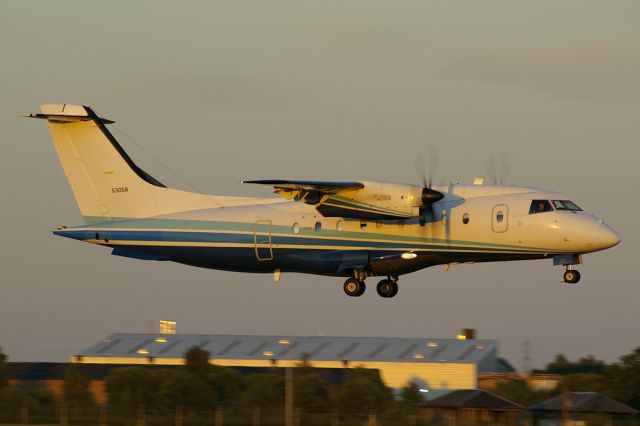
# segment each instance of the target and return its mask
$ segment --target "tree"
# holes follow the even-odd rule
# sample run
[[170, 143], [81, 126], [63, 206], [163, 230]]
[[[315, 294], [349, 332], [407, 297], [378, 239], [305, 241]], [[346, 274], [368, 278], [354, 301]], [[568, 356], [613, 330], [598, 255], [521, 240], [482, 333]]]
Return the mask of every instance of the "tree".
[[218, 403], [228, 403], [237, 401], [239, 399], [243, 386], [243, 378], [241, 374], [232, 368], [220, 366], [210, 365], [211, 369], [206, 379], [209, 384], [215, 392]]
[[551, 397], [557, 393], [554, 391], [549, 391], [537, 390], [530, 388], [523, 380], [513, 380], [499, 383], [493, 390], [494, 393], [504, 398], [525, 406], [529, 406], [543, 401]]
[[557, 354], [552, 362], [548, 363], [544, 370], [538, 371], [541, 372], [551, 374], [560, 374], [564, 375], [571, 374], [588, 373], [603, 374], [607, 366], [605, 362], [600, 360], [595, 359], [592, 355], [589, 355], [581, 358], [576, 361], [570, 361], [564, 354]]
[[606, 394], [608, 394], [609, 384], [606, 376], [602, 374], [588, 373], [579, 373], [577, 374], [572, 374], [564, 376], [558, 384], [557, 389], [573, 392], [596, 392]]
[[245, 387], [243, 399], [247, 405], [263, 408], [279, 407], [284, 405], [284, 378], [282, 375], [270, 373], [249, 374], [245, 379]]
[[331, 402], [326, 382], [321, 378], [319, 374], [312, 369], [295, 369], [293, 382], [294, 392], [294, 405], [309, 413], [325, 413], [330, 410]]
[[187, 371], [200, 377], [204, 378], [209, 374], [211, 370], [211, 366], [209, 362], [209, 352], [206, 351], [197, 346], [191, 346], [185, 353], [185, 366]]
[[151, 403], [157, 386], [156, 375], [152, 375], [147, 369], [139, 367], [123, 367], [112, 370], [105, 379], [108, 396], [110, 404], [118, 408], [126, 410], [135, 410], [142, 405]]
[[614, 398], [637, 409], [640, 409], [640, 346], [630, 353], [621, 357], [618, 362], [611, 366], [608, 372], [610, 383], [610, 395]]
[[159, 376], [158, 385], [158, 402], [171, 410], [178, 406], [184, 407], [186, 409], [194, 409], [199, 410], [213, 407], [217, 400], [215, 391], [207, 382], [205, 377], [200, 377], [192, 372], [181, 369], [173, 369], [165, 372]]
[[347, 370], [344, 381], [338, 392], [336, 401], [341, 413], [352, 414], [367, 414], [373, 410], [383, 411], [393, 400], [392, 390], [386, 386], [381, 379], [378, 371], [361, 368], [355, 368]]
[[410, 382], [402, 388], [401, 392], [401, 396], [403, 404], [409, 408], [414, 409], [421, 403], [424, 401], [423, 395], [420, 391], [420, 387], [414, 382]]
[[8, 359], [7, 355], [2, 352], [2, 348], [0, 346], [0, 390], [8, 385], [8, 381], [7, 372], [8, 368], [7, 363], [7, 359]]
[[95, 405], [95, 400], [89, 390], [89, 383], [82, 369], [81, 365], [77, 364], [70, 364], [65, 371], [65, 377], [63, 385], [63, 391], [64, 399], [70, 407], [86, 407]]

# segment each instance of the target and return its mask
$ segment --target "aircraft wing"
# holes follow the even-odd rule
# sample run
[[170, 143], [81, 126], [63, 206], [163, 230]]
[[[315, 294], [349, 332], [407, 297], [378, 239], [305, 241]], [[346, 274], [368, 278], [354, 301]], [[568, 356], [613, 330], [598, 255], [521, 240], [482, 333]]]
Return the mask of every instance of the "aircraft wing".
[[242, 181], [242, 183], [256, 184], [272, 186], [276, 189], [276, 192], [301, 191], [316, 191], [325, 194], [336, 194], [342, 192], [358, 190], [364, 188], [364, 184], [356, 181], [339, 181], [335, 182], [331, 181], [314, 181], [292, 180], [250, 180], [248, 181]]

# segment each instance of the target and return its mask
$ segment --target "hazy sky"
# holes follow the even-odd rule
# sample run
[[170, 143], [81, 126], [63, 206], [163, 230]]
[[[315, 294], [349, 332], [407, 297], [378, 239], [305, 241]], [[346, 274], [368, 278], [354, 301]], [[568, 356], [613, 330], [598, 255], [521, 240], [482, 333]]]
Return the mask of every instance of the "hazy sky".
[[[479, 337], [500, 339], [502, 354], [519, 366], [523, 339], [531, 339], [534, 366], [541, 366], [559, 351], [574, 357], [590, 354], [612, 361], [640, 345], [638, 272], [640, 155], [640, 3], [636, 1], [434, 2], [340, 1], [119, 2], [97, 3], [4, 1], [0, 13], [0, 127], [2, 136], [0, 234], [0, 345], [14, 361], [62, 361], [112, 332], [146, 332], [148, 320], [175, 319], [180, 332], [312, 335], [322, 330], [328, 335], [453, 337], [461, 327], [476, 327]], [[439, 152], [438, 181], [468, 182], [485, 173], [489, 157], [505, 155], [510, 164], [509, 183], [559, 190], [615, 228], [622, 237], [622, 244], [608, 251], [585, 256], [580, 285], [561, 285], [562, 267], [553, 267], [551, 260], [458, 266], [445, 273], [441, 266], [402, 277], [396, 299], [380, 299], [370, 279], [369, 291], [358, 300], [343, 294], [341, 278], [287, 274], [275, 285], [271, 276], [221, 272], [168, 263], [136, 261], [109, 255], [109, 250], [53, 236], [50, 231], [60, 225], [80, 225], [82, 221], [43, 122], [18, 117], [23, 113], [36, 112], [40, 103], [81, 103], [118, 122], [111, 130], [138, 163], [161, 182], [185, 188], [186, 184], [121, 134], [125, 134], [203, 192], [232, 195], [271, 196], [268, 189], [240, 185], [239, 180], [253, 178], [366, 179], [418, 183], [413, 157], [430, 144]]]

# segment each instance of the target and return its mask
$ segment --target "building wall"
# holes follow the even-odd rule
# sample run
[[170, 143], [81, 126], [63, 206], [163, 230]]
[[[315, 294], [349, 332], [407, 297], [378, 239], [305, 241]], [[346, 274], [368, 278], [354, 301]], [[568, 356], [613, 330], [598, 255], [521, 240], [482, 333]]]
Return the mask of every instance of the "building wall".
[[[310, 362], [312, 366], [320, 368], [332, 368], [337, 369], [353, 367], [359, 367], [379, 370], [382, 379], [388, 387], [400, 388], [406, 385], [409, 381], [416, 380], [424, 382], [429, 389], [439, 390], [444, 389], [472, 389], [477, 388], [477, 370], [475, 364], [451, 363], [433, 363], [419, 362], [411, 363], [403, 362], [399, 363], [389, 362], [366, 362], [354, 361], [346, 363], [341, 361], [323, 361], [318, 360]], [[161, 358], [91, 357], [84, 357], [75, 361], [77, 362], [92, 364], [101, 364], [180, 365], [184, 364], [184, 359], [178, 358]], [[299, 360], [251, 359], [211, 359], [210, 364], [231, 367], [260, 367], [264, 368], [281, 367], [294, 367], [299, 364]]]

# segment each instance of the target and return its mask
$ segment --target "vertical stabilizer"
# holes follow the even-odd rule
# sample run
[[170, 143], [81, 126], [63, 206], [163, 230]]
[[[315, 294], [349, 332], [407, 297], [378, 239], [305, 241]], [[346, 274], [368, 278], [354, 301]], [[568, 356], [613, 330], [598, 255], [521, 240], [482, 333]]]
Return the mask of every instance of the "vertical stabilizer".
[[209, 196], [167, 188], [135, 164], [107, 129], [106, 125], [114, 122], [98, 117], [90, 107], [79, 105], [57, 104], [59, 105], [41, 105], [42, 114], [31, 114], [30, 117], [46, 119], [56, 151], [72, 190], [81, 213], [88, 223], [103, 221], [119, 218], [138, 218], [189, 210], [217, 207]]

